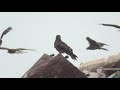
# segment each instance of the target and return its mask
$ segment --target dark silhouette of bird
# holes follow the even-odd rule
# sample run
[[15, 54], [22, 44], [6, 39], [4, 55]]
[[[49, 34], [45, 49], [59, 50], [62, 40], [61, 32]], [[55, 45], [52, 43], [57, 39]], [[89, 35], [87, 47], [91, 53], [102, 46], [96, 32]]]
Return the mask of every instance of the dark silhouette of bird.
[[[104, 26], [109, 26], [114, 27], [120, 29], [120, 26], [119, 25], [111, 24], [100, 24]], [[118, 31], [120, 31], [119, 29]]]
[[23, 50], [27, 50], [36, 51], [32, 49], [19, 48], [13, 49], [12, 49], [4, 47], [0, 47], [0, 50], [8, 50], [8, 53], [11, 54], [16, 54], [14, 53], [21, 54], [26, 53], [28, 52], [23, 52]]
[[70, 47], [65, 43], [61, 40], [61, 36], [59, 34], [58, 36], [57, 34], [56, 39], [54, 43], [54, 48], [56, 48], [56, 50], [60, 53], [65, 53], [71, 56], [72, 59], [76, 60], [77, 56], [74, 54], [73, 53], [73, 49]]
[[103, 45], [109, 46], [107, 44], [99, 42], [95, 42], [97, 41], [90, 39], [92, 38], [86, 37], [86, 38], [89, 43], [89, 47], [85, 48], [91, 50], [100, 49], [108, 51], [107, 49], [101, 47], [105, 46]]
[[2, 40], [3, 36], [7, 34], [8, 32], [12, 30], [12, 27], [9, 27], [5, 30], [4, 30], [0, 38], [0, 47], [2, 44]]

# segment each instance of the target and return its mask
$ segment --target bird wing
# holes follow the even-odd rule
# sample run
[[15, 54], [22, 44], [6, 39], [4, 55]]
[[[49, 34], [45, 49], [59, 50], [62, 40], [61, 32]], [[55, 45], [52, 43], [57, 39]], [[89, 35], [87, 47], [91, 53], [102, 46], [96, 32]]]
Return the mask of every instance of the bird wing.
[[12, 31], [12, 27], [9, 27], [5, 30], [4, 30], [1, 36], [1, 40], [5, 34], [7, 34], [11, 29]]
[[98, 45], [95, 40], [89, 39], [91, 38], [86, 38], [88, 41], [91, 47], [95, 47], [98, 46]]
[[68, 53], [72, 52], [72, 48], [71, 48], [65, 43], [61, 41], [58, 45], [58, 48], [62, 49], [64, 52]]
[[9, 50], [9, 48], [1, 47], [0, 48], [0, 49], [5, 50]]
[[22, 48], [18, 48], [14, 50], [19, 50], [17, 51], [22, 50], [26, 50], [37, 51], [33, 49], [28, 49]]
[[99, 47], [105, 46], [103, 45], [109, 46], [107, 44], [99, 42], [95, 42], [99, 45]]
[[102, 48], [101, 49], [108, 51], [110, 50], [103, 48]]
[[119, 25], [109, 24], [103, 24], [101, 25], [108, 26], [112, 26], [113, 27], [120, 28], [120, 26]]

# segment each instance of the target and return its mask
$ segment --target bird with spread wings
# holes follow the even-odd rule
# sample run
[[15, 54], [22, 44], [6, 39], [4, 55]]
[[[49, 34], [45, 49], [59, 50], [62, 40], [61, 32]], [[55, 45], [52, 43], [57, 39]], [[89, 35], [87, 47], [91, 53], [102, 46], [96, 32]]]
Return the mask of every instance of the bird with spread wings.
[[56, 48], [56, 50], [60, 53], [65, 53], [71, 56], [72, 59], [76, 60], [77, 56], [74, 54], [73, 53], [73, 49], [70, 47], [65, 43], [61, 40], [61, 36], [59, 34], [58, 36], [57, 34], [56, 39], [54, 43], [54, 48]]
[[3, 36], [7, 34], [8, 32], [12, 30], [12, 27], [9, 27], [5, 30], [4, 30], [0, 38], [0, 47], [2, 44], [2, 40]]
[[101, 47], [105, 46], [103, 45], [109, 46], [107, 44], [99, 42], [95, 42], [97, 41], [90, 39], [92, 38], [87, 37], [86, 38], [89, 43], [89, 47], [88, 47], [85, 49], [91, 50], [100, 49], [108, 51], [107, 49]]
[[32, 49], [19, 48], [13, 49], [12, 49], [4, 47], [0, 47], [0, 50], [7, 50], [9, 54], [16, 54], [14, 53], [19, 54], [27, 53], [28, 52], [23, 52], [23, 50], [27, 50], [36, 51]]

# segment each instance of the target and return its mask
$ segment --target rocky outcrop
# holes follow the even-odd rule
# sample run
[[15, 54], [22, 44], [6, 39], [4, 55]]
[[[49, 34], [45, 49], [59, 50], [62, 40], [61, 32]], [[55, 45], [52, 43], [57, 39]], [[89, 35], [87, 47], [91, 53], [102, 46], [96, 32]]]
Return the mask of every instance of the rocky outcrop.
[[72, 64], [65, 58], [60, 54], [58, 54], [58, 55], [54, 57], [50, 57], [49, 55], [45, 54], [29, 69], [25, 74], [24, 74], [22, 78], [87, 78], [83, 72], [82, 72], [76, 67]]

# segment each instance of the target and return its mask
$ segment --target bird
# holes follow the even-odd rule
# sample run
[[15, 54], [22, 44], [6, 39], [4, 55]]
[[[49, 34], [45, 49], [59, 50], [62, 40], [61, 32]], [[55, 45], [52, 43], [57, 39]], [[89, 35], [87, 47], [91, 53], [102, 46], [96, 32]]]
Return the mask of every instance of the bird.
[[8, 50], [8, 53], [11, 54], [16, 54], [14, 53], [19, 54], [27, 53], [28, 52], [23, 52], [23, 50], [27, 50], [36, 51], [32, 49], [19, 48], [13, 49], [12, 49], [4, 47], [0, 47], [0, 50]]
[[[104, 26], [109, 26], [114, 27], [120, 29], [120, 26], [119, 25], [111, 24], [100, 24]], [[120, 31], [119, 29], [118, 31]]]
[[105, 46], [103, 45], [109, 46], [107, 44], [99, 42], [95, 42], [97, 41], [91, 39], [90, 37], [86, 37], [86, 39], [89, 43], [89, 47], [85, 48], [88, 50], [94, 50], [99, 49], [100, 51], [100, 49], [108, 51], [107, 49], [101, 47]]
[[78, 60], [75, 58], [79, 58], [73, 53], [73, 49], [64, 42], [61, 40], [61, 35], [56, 35], [56, 38], [54, 43], [54, 47], [60, 54], [65, 53], [69, 55], [70, 55], [73, 60]]
[[0, 47], [2, 44], [2, 40], [3, 36], [7, 34], [8, 32], [12, 30], [12, 27], [9, 27], [5, 30], [4, 30], [0, 38]]

